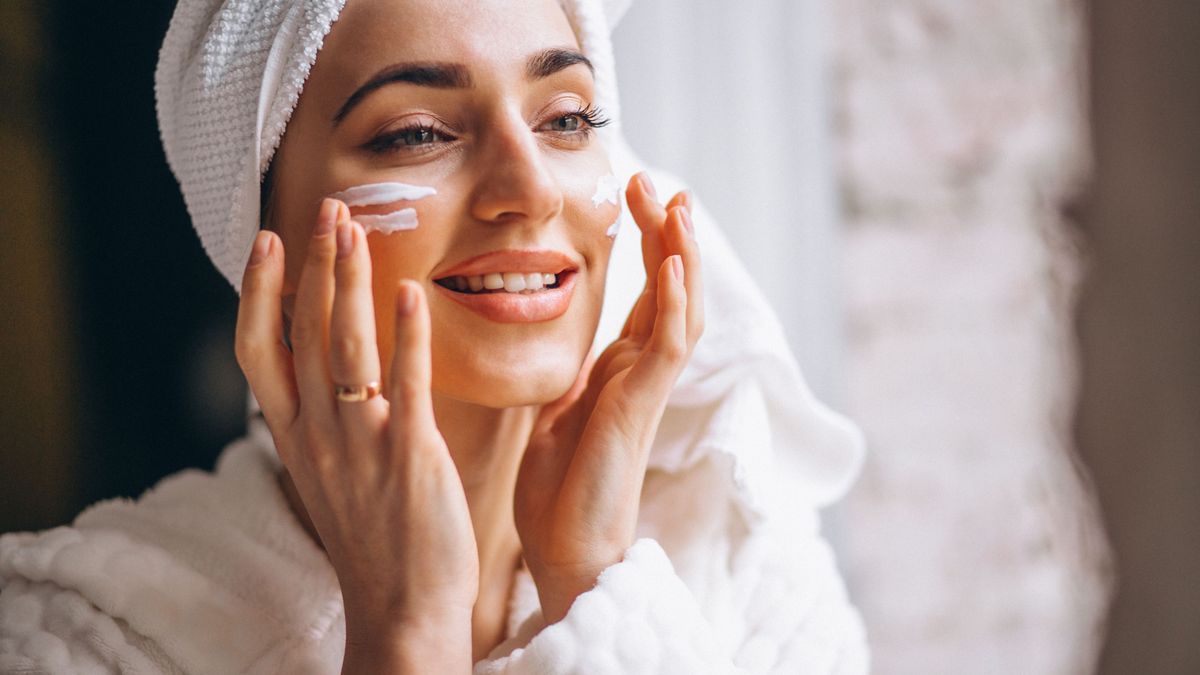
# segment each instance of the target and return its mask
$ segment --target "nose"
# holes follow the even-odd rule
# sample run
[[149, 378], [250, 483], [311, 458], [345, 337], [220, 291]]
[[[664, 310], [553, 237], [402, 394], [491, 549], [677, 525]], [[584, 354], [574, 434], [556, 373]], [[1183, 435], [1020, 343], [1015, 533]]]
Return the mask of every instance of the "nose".
[[562, 191], [548, 165], [535, 133], [519, 116], [513, 114], [500, 123], [494, 123], [480, 141], [478, 179], [471, 203], [472, 215], [481, 221], [499, 223], [545, 223], [561, 212], [563, 205]]

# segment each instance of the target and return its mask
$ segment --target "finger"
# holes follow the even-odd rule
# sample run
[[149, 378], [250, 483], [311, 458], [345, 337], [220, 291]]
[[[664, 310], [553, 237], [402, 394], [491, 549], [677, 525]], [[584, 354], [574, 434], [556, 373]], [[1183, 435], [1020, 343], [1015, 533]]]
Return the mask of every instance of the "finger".
[[[371, 261], [362, 226], [353, 221], [337, 224], [336, 234], [337, 257], [334, 267], [335, 286], [330, 325], [330, 375], [335, 386], [365, 386], [381, 381], [381, 371], [376, 336], [373, 297], [371, 286]], [[378, 396], [364, 401], [337, 401], [337, 409], [344, 422], [343, 429], [349, 431], [376, 431], [369, 422], [378, 423], [385, 419], [387, 403]]]
[[671, 254], [677, 254], [681, 256], [684, 268], [684, 278], [687, 301], [687, 335], [689, 348], [694, 346], [702, 334], [704, 323], [703, 278], [699, 247], [694, 235], [694, 226], [689, 209], [684, 205], [670, 210], [667, 226], [668, 249]]
[[296, 417], [298, 404], [291, 354], [284, 341], [281, 302], [284, 273], [284, 255], [281, 241], [272, 231], [259, 231], [254, 243], [249, 263], [244, 273], [236, 327], [235, 348], [237, 358], [270, 429], [283, 431]]
[[647, 287], [653, 287], [656, 282], [656, 275], [665, 255], [663, 248], [662, 229], [666, 215], [666, 209], [658, 203], [651, 180], [645, 172], [641, 172], [632, 177], [627, 187], [626, 198], [630, 213], [642, 234], [641, 240]]
[[651, 397], [647, 404], [664, 402], [665, 398], [687, 358], [688, 353], [686, 317], [687, 296], [683, 276], [685, 272], [681, 255], [671, 255], [658, 270], [658, 313], [655, 319], [653, 332], [645, 348], [631, 367], [627, 381], [633, 392], [642, 392]]
[[335, 231], [337, 223], [348, 219], [348, 210], [339, 200], [326, 199], [322, 204], [308, 248], [307, 257], [299, 279], [291, 336], [298, 389], [302, 408], [311, 410], [317, 415], [333, 415], [333, 387], [329, 372], [328, 351], [328, 327], [334, 292], [333, 268], [336, 255]]
[[534, 433], [548, 431], [551, 424], [568, 408], [578, 400], [588, 383], [590, 374], [597, 361], [597, 356], [594, 350], [589, 350], [574, 382], [565, 394], [553, 401], [544, 405], [539, 412], [538, 418]]
[[656, 312], [656, 290], [647, 284], [635, 302], [628, 316], [620, 334], [621, 338], [633, 338], [641, 342], [648, 337], [652, 326], [653, 316]]
[[667, 204], [665, 208], [668, 213], [676, 206], [682, 206], [687, 209], [690, 213], [692, 209], [692, 198], [689, 190], [684, 190], [675, 194]]
[[[636, 195], [627, 194], [627, 201], [633, 200], [630, 209], [643, 232], [643, 262], [646, 269], [647, 281], [643, 295], [638, 299], [621, 332], [622, 337], [631, 336], [639, 340], [647, 339], [652, 330], [657, 311], [657, 272], [666, 256], [682, 251], [672, 248], [668, 240], [667, 221], [671, 212], [680, 208], [690, 213], [693, 200], [690, 191], [684, 190], [675, 194], [663, 209], [654, 198], [654, 188], [645, 172], [636, 175], [630, 186], [640, 188], [641, 197], [646, 199], [639, 203]], [[651, 225], [644, 220], [638, 220], [639, 209], [644, 219], [656, 219], [658, 226]]]
[[406, 280], [400, 283], [396, 300], [395, 348], [388, 380], [388, 399], [390, 403], [394, 438], [411, 438], [410, 433], [427, 429], [429, 424], [434, 424], [431, 397], [430, 317], [423, 289], [417, 282]]
[[648, 339], [653, 329], [654, 321], [658, 311], [657, 269], [654, 283], [647, 285], [630, 315], [630, 337], [637, 341], [642, 342]]

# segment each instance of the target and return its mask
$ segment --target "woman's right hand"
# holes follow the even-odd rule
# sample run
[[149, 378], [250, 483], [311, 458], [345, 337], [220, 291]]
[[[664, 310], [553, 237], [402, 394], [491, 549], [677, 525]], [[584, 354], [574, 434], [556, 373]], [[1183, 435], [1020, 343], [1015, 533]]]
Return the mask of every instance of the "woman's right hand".
[[471, 670], [471, 616], [478, 590], [478, 556], [469, 512], [458, 472], [434, 420], [430, 390], [430, 321], [424, 292], [418, 284], [405, 280], [397, 293], [395, 353], [383, 396], [353, 403], [336, 400], [334, 384], [352, 386], [383, 380], [376, 338], [370, 258], [364, 232], [341, 201], [326, 199], [322, 204], [298, 285], [288, 351], [282, 319], [284, 256], [282, 241], [272, 231], [259, 232], [244, 276], [236, 339], [237, 357], [266, 420], [280, 456], [336, 572], [345, 602], [347, 645], [344, 672], [383, 671], [414, 660], [438, 672]]

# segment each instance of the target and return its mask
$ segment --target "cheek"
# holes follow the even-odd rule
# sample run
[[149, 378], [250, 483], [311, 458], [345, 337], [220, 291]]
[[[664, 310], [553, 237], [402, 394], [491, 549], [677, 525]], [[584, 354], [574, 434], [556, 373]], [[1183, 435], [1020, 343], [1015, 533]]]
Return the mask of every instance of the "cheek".
[[564, 210], [569, 222], [581, 231], [610, 242], [615, 235], [622, 212], [621, 185], [618, 179], [613, 176], [606, 160], [599, 162], [592, 162], [584, 168], [575, 168], [561, 176], [560, 181], [564, 195]]

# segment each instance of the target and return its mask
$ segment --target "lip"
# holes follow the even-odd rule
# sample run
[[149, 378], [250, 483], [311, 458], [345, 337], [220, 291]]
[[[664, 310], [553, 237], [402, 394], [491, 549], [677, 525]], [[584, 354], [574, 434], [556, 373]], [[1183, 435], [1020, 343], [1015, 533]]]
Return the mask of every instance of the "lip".
[[492, 321], [500, 323], [533, 323], [553, 320], [564, 314], [569, 307], [573, 293], [577, 272], [572, 270], [560, 272], [558, 287], [551, 289], [545, 289], [529, 294], [502, 292], [471, 294], [454, 291], [439, 284], [432, 284], [437, 292], [447, 296], [454, 301]]
[[537, 272], [556, 274], [565, 270], [573, 271], [579, 268], [571, 257], [561, 252], [548, 249], [527, 249], [523, 250], [509, 249], [486, 253], [468, 259], [450, 268], [436, 273], [432, 278], [439, 279], [451, 276], [473, 276], [491, 273], [516, 272], [532, 273]]
[[553, 320], [566, 312], [570, 304], [579, 267], [568, 254], [549, 249], [506, 249], [478, 255], [435, 273], [433, 280], [456, 276], [479, 276], [491, 273], [517, 272], [532, 273], [538, 272], [558, 275], [558, 287], [527, 294], [502, 292], [475, 294], [457, 292], [434, 282], [433, 286], [440, 293], [489, 320], [500, 323], [531, 323]]

